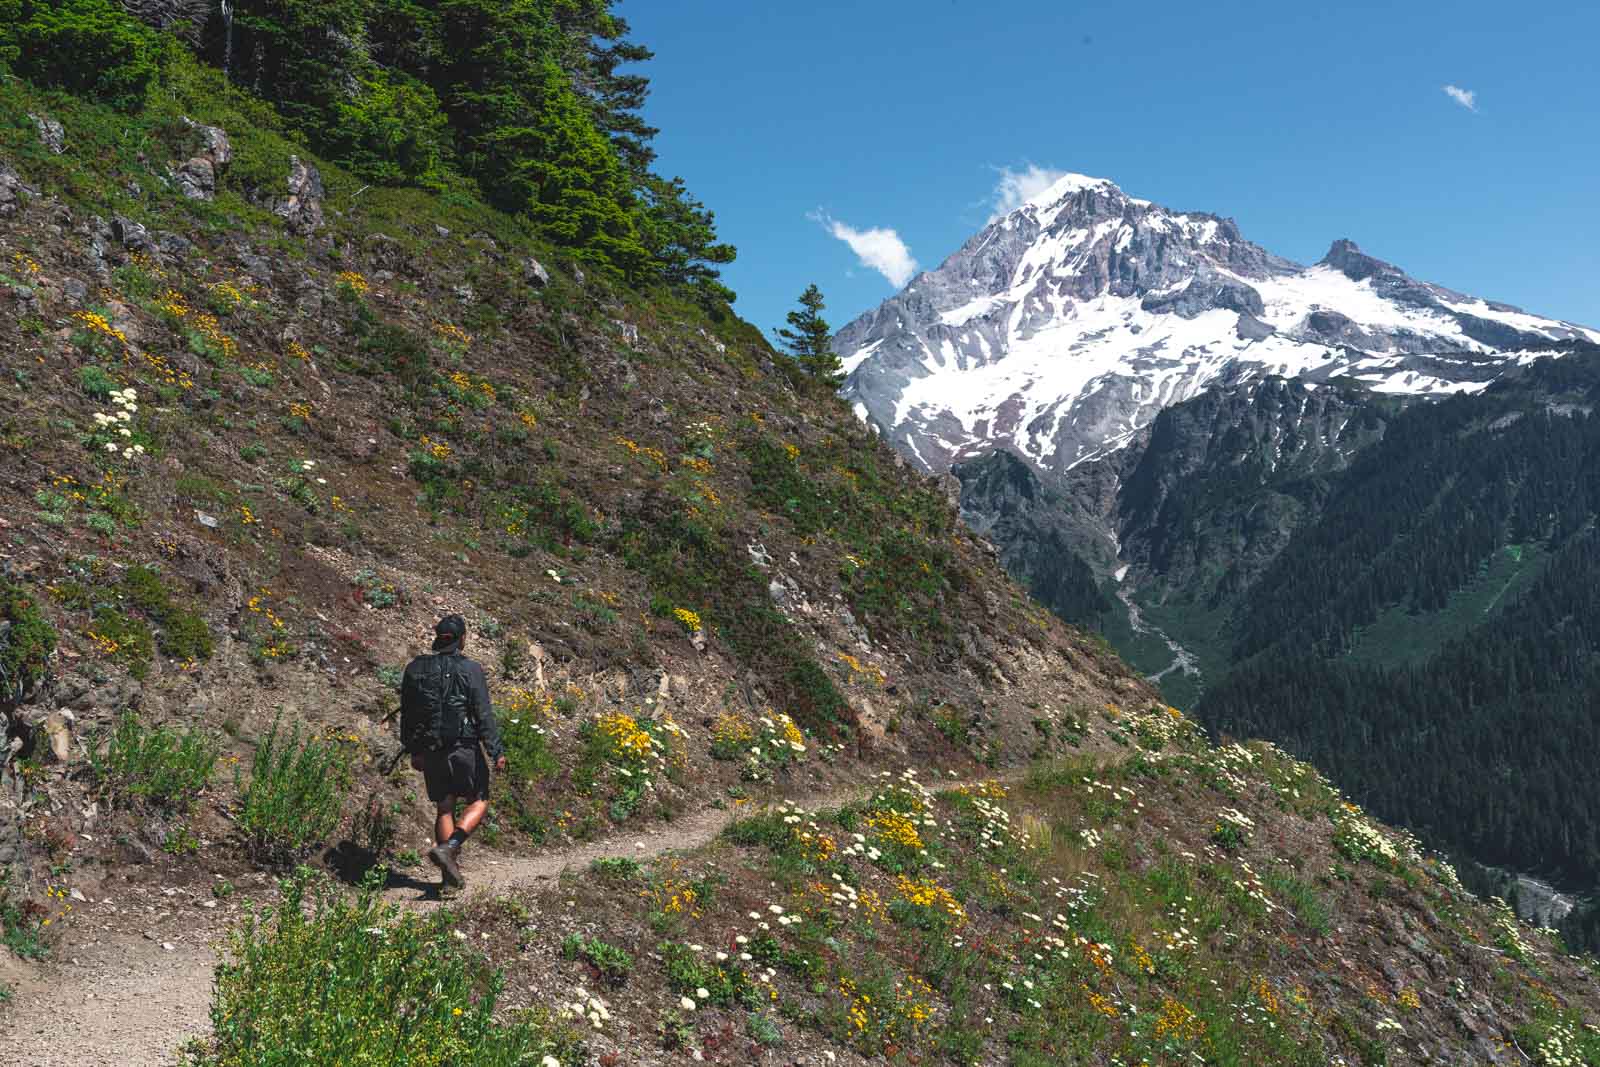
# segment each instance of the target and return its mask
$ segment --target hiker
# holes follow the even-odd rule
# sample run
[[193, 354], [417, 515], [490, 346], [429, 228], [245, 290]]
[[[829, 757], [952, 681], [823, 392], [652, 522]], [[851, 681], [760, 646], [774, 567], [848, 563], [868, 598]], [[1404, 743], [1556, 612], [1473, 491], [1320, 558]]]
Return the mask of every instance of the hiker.
[[[482, 665], [465, 656], [466, 620], [454, 613], [437, 622], [431, 652], [414, 658], [406, 668], [401, 685], [401, 742], [414, 768], [423, 773], [427, 796], [436, 805], [435, 845], [428, 853], [429, 860], [440, 869], [444, 886], [457, 890], [465, 885], [459, 863], [460, 849], [487, 813], [491, 758], [496, 771], [505, 771], [506, 760]], [[459, 819], [454, 818], [457, 801], [466, 805]]]

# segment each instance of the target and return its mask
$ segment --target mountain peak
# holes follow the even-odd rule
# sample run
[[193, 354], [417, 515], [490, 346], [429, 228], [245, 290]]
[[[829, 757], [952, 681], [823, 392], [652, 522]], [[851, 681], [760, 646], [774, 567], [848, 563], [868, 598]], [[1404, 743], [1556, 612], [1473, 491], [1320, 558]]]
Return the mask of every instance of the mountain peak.
[[1067, 173], [1060, 176], [1046, 188], [1025, 200], [1021, 207], [1025, 208], [1030, 207], [1041, 208], [1053, 205], [1068, 196], [1091, 189], [1117, 193], [1121, 193], [1120, 189], [1112, 180], [1075, 173]]
[[1336, 269], [1352, 280], [1359, 281], [1381, 274], [1404, 274], [1398, 267], [1363, 253], [1355, 242], [1347, 238], [1340, 238], [1333, 242], [1328, 252], [1318, 264]]

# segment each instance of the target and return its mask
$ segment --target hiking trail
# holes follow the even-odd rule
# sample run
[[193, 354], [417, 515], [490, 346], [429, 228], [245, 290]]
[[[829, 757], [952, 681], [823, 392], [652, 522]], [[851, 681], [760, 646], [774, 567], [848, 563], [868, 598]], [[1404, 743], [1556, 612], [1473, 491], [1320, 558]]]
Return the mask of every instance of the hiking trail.
[[[198, 898], [186, 909], [179, 890], [151, 890], [157, 904], [179, 900], [158, 913], [144, 933], [130, 932], [126, 917], [114, 927], [108, 920], [129, 908], [98, 914], [106, 905], [89, 902], [79, 905], [83, 932], [51, 960], [38, 964], [10, 963], [0, 966], [0, 980], [12, 986], [13, 996], [0, 1010], [0, 1043], [7, 1063], [22, 1067], [173, 1067], [181, 1062], [181, 1046], [208, 1033], [213, 973], [220, 945], [238, 909], [224, 912]], [[517, 857], [483, 850], [468, 853], [463, 865], [468, 887], [454, 902], [479, 894], [496, 894], [558, 878], [566, 869], [581, 870], [600, 857], [626, 856], [642, 861], [708, 844], [751, 805], [720, 810], [708, 807], [668, 822], [542, 854]], [[408, 872], [393, 872], [384, 898], [408, 909], [438, 903], [438, 874], [429, 866], [416, 878]], [[797, 801], [811, 807], [832, 807], [873, 788], [867, 782]], [[941, 780], [931, 775], [925, 785], [940, 791], [1007, 776]], [[102, 936], [86, 932], [98, 923]]]

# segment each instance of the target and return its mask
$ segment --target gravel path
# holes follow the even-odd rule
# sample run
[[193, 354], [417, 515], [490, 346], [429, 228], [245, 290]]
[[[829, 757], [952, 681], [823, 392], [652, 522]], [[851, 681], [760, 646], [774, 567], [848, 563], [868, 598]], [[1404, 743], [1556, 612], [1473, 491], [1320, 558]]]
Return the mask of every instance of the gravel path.
[[[10, 964], [0, 976], [14, 986], [11, 1001], [0, 1009], [0, 1060], [13, 1067], [176, 1067], [183, 1043], [207, 1032], [216, 947], [227, 924], [212, 912], [196, 924], [194, 910], [171, 915], [166, 924], [142, 933], [106, 932], [61, 950], [68, 958], [35, 966]], [[464, 868], [470, 893], [495, 893], [558, 878], [565, 869], [581, 870], [598, 857], [627, 856], [643, 861], [669, 852], [693, 849], [713, 841], [739, 811], [709, 809], [645, 830], [533, 856], [508, 856], [468, 848]], [[437, 902], [437, 874], [429, 867], [418, 879], [398, 874], [385, 892], [386, 898], [409, 908]], [[806, 803], [826, 807], [862, 793], [863, 786]], [[926, 783], [941, 790], [975, 783], [934, 781]]]

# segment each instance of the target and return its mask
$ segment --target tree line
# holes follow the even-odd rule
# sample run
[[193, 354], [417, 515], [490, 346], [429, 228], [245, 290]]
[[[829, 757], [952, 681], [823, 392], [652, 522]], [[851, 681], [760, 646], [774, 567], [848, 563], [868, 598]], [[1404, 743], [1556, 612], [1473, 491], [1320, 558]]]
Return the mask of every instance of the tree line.
[[224, 71], [232, 82], [266, 99], [323, 154], [374, 183], [418, 186], [446, 194], [466, 187], [494, 206], [529, 220], [544, 238], [636, 287], [659, 283], [684, 288], [707, 301], [732, 301], [717, 269], [735, 259], [735, 249], [717, 238], [714, 214], [691, 195], [682, 179], [655, 172], [654, 129], [641, 117], [650, 82], [634, 69], [653, 54], [628, 38], [628, 24], [614, 12], [615, 0], [236, 0], [224, 6], [177, 0], [0, 0], [0, 64], [40, 84], [60, 86], [129, 110], [138, 110], [175, 47], [188, 47]]

